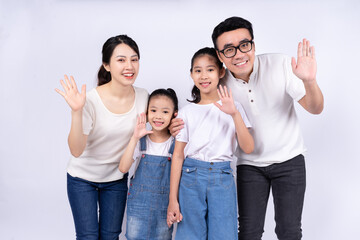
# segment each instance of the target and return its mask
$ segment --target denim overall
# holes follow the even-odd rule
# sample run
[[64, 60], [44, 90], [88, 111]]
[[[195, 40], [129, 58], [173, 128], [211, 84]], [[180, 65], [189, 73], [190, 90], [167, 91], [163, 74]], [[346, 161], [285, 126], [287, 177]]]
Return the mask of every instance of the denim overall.
[[[140, 148], [143, 153], [141, 157], [140, 162], [134, 176], [130, 182], [127, 204], [127, 224], [126, 237], [128, 240], [143, 239], [158, 239], [171, 240], [173, 227], [169, 228], [166, 221], [167, 215], [167, 210], [169, 198], [171, 157], [150, 155], [146, 154], [146, 136], [140, 139]], [[173, 141], [168, 153], [172, 154], [174, 147], [174, 141]]]

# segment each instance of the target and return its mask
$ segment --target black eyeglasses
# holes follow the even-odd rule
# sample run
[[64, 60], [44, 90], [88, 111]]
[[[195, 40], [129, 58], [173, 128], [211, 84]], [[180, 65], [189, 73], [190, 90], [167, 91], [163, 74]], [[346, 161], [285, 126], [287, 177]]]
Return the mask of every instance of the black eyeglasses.
[[248, 52], [252, 50], [253, 40], [248, 40], [240, 43], [237, 47], [233, 46], [231, 46], [227, 47], [220, 51], [220, 49], [219, 52], [221, 52], [226, 58], [230, 58], [235, 56], [237, 52], [237, 50], [238, 48], [240, 52], [244, 53]]

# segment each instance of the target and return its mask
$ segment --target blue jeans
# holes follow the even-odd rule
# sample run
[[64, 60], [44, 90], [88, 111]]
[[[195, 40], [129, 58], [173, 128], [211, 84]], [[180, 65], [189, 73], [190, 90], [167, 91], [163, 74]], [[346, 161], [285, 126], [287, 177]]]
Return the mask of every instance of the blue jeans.
[[190, 158], [186, 158], [183, 165], [182, 174], [179, 189], [179, 200], [180, 210], [183, 216], [183, 220], [178, 225], [176, 235], [176, 240], [183, 240], [187, 239], [192, 240], [217, 240], [221, 239], [232, 240], [237, 240], [237, 223], [236, 200], [236, 189], [231, 167], [229, 162], [205, 162]]
[[79, 178], [67, 174], [67, 185], [68, 197], [74, 220], [77, 240], [118, 240], [121, 232], [123, 217], [126, 203], [127, 189], [127, 175], [125, 175], [123, 179], [111, 182], [99, 183], [92, 182]]
[[257, 167], [246, 165], [241, 165], [237, 166], [237, 183], [239, 216], [239, 240], [261, 240], [263, 232], [266, 210], [270, 190], [271, 188], [274, 202], [276, 227], [275, 231], [279, 240], [298, 240], [302, 238], [301, 220], [306, 182], [305, 163], [303, 155], [299, 155], [285, 162], [264, 167]]

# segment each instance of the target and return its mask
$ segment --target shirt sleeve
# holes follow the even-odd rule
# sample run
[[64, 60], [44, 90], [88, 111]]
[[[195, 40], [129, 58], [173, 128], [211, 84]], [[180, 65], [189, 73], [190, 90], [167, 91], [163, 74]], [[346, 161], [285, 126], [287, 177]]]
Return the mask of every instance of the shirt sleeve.
[[252, 127], [249, 120], [248, 119], [246, 113], [244, 109], [240, 103], [235, 101], [234, 103], [237, 109], [240, 113], [244, 122], [244, 123], [247, 128], [251, 128]]
[[306, 93], [304, 85], [302, 80], [300, 79], [293, 73], [291, 63], [291, 58], [287, 56], [285, 56], [284, 63], [284, 67], [286, 79], [286, 92], [296, 101], [298, 101], [305, 96]]
[[89, 101], [87, 99], [83, 108], [82, 120], [83, 126], [83, 132], [85, 135], [89, 135], [90, 132], [93, 128], [93, 124], [94, 110], [91, 105]]
[[185, 112], [183, 109], [180, 109], [177, 118], [178, 118], [182, 119], [184, 123], [184, 128], [182, 128], [176, 136], [176, 138], [175, 136], [176, 141], [182, 142], [186, 142], [187, 143], [189, 141], [188, 130], [189, 132], [188, 127], [187, 120]]

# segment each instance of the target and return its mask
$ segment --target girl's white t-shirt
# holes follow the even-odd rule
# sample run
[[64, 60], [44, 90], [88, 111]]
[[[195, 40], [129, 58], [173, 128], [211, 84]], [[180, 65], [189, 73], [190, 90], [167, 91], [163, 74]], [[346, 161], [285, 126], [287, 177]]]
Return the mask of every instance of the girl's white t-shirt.
[[[184, 128], [180, 130], [179, 134], [176, 136], [176, 140], [182, 142], [186, 142], [187, 144], [185, 148], [185, 157], [188, 157], [203, 161], [213, 162], [232, 161], [234, 157], [234, 154], [238, 145], [237, 142], [235, 126], [234, 122], [231, 116], [223, 112], [213, 104], [202, 105], [191, 103], [182, 108], [179, 112], [178, 117], [184, 120]], [[239, 103], [235, 102], [235, 105], [240, 113], [247, 128], [251, 127], [244, 110]], [[217, 102], [221, 105], [221, 100]]]
[[146, 111], [148, 97], [148, 93], [145, 89], [134, 87], [135, 93], [135, 100], [132, 108], [127, 113], [117, 114], [110, 112], [103, 103], [96, 89], [95, 88], [87, 93], [85, 105], [83, 109], [83, 133], [88, 135], [87, 142], [84, 152], [77, 158], [71, 155], [67, 170], [70, 175], [74, 177], [78, 177], [93, 182], [107, 182], [122, 179], [124, 174], [118, 170], [118, 165], [122, 155], [132, 135], [136, 123], [136, 119], [139, 114]]

